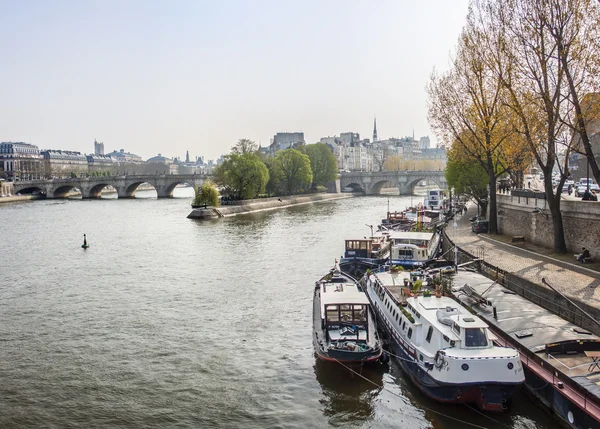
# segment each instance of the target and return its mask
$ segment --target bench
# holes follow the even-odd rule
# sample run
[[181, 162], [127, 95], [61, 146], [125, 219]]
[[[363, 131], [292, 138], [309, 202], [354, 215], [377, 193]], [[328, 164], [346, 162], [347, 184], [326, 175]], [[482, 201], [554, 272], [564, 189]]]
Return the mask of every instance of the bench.
[[511, 242], [523, 242], [525, 241], [525, 237], [523, 236], [513, 236], [511, 240]]

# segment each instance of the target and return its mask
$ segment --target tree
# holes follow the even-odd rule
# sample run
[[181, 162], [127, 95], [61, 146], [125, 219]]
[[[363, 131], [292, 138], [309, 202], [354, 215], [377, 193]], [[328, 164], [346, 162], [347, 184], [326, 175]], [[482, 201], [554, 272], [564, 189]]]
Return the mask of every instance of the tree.
[[445, 176], [449, 186], [454, 189], [457, 195], [462, 194], [474, 199], [478, 204], [480, 208], [480, 214], [486, 213], [487, 207], [487, 195], [488, 175], [486, 171], [478, 161], [464, 153], [460, 145], [454, 145], [448, 153], [448, 160], [445, 172]]
[[214, 184], [208, 181], [203, 183], [201, 187], [195, 187], [195, 198], [192, 204], [197, 206], [204, 205], [205, 209], [208, 205], [217, 207], [219, 203], [219, 193]]
[[[560, 207], [564, 183], [570, 175], [568, 161], [574, 143], [564, 119], [572, 108], [569, 99], [572, 93], [564, 64], [564, 52], [566, 40], [556, 35], [557, 28], [564, 32], [571, 24], [568, 9], [577, 2], [573, 0], [497, 0], [493, 7], [488, 7], [483, 15], [488, 23], [493, 21], [501, 38], [502, 49], [495, 60], [496, 72], [507, 92], [507, 104], [516, 116], [515, 128], [527, 145], [544, 175], [545, 194], [552, 217], [554, 240], [554, 250], [558, 253], [566, 253], [566, 244]], [[560, 173], [559, 185], [555, 189], [551, 176], [557, 167]]]
[[600, 116], [600, 107], [598, 95], [593, 93], [600, 88], [598, 77], [600, 69], [599, 43], [600, 39], [600, 7], [591, 0], [556, 0], [547, 2], [553, 19], [545, 21], [549, 31], [557, 46], [558, 57], [562, 66], [568, 87], [568, 99], [571, 108], [567, 110], [565, 122], [579, 140], [572, 149], [585, 155], [596, 182], [600, 184], [600, 170], [592, 149], [590, 139], [592, 132], [591, 127], [597, 127]]
[[491, 59], [500, 46], [492, 33], [486, 33], [487, 27], [480, 25], [480, 14], [482, 10], [487, 10], [485, 2], [473, 1], [467, 22], [460, 36], [458, 50], [450, 71], [442, 75], [433, 74], [427, 89], [429, 100], [428, 110], [430, 123], [440, 138], [461, 146], [463, 152], [481, 165], [488, 175], [489, 197], [489, 232], [497, 235], [496, 179], [513, 167], [515, 155], [523, 152], [514, 136], [512, 111], [506, 106], [506, 90], [496, 72]]
[[213, 172], [215, 182], [219, 185], [223, 187], [224, 191], [239, 199], [245, 199], [254, 198], [264, 191], [266, 185], [269, 180], [269, 173], [265, 165], [256, 154], [251, 153], [237, 154], [233, 153], [226, 156], [222, 164], [216, 167]]
[[294, 194], [300, 190], [305, 189], [312, 183], [313, 177], [311, 169], [309, 157], [298, 150], [294, 149], [287, 149], [277, 152], [273, 162], [273, 171], [275, 175], [275, 179], [280, 185], [281, 190], [288, 194]]
[[253, 141], [248, 139], [242, 138], [244, 139], [239, 139], [237, 143], [231, 149], [231, 153], [240, 155], [248, 153], [254, 153], [258, 151], [258, 145]]
[[396, 155], [394, 155], [386, 158], [382, 166], [382, 171], [403, 171], [407, 169], [405, 163], [401, 157]]
[[337, 161], [333, 153], [327, 145], [322, 143], [304, 145], [301, 150], [304, 153], [309, 157], [312, 174], [313, 188], [317, 185], [323, 185], [336, 179], [338, 171], [337, 166]]

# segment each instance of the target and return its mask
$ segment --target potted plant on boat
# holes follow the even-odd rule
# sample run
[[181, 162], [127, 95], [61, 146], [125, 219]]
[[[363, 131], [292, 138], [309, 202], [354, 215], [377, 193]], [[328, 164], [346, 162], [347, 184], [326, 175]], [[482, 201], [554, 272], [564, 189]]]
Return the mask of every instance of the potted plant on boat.
[[390, 267], [390, 273], [395, 274], [399, 273], [400, 272], [404, 271], [403, 267], [398, 265], [394, 265]]
[[420, 280], [416, 280], [413, 284], [413, 292], [414, 296], [416, 296], [421, 288], [423, 284], [422, 280], [418, 279]]

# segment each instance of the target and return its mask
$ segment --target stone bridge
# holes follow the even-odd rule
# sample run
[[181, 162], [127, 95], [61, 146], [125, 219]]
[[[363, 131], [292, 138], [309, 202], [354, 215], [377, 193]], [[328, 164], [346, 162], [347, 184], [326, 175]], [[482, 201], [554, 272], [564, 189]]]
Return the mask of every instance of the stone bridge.
[[367, 195], [376, 195], [380, 194], [381, 188], [385, 186], [393, 186], [398, 188], [400, 195], [408, 195], [412, 194], [416, 185], [421, 181], [425, 180], [435, 182], [442, 189], [447, 189], [447, 184], [443, 170], [431, 171], [408, 170], [404, 171], [372, 172], [344, 172], [340, 174], [340, 185], [341, 189], [350, 187], [358, 191], [362, 191]]
[[103, 189], [107, 186], [112, 186], [117, 190], [118, 198], [134, 198], [137, 188], [144, 183], [152, 185], [156, 190], [158, 198], [172, 198], [174, 188], [179, 184], [188, 184], [194, 187], [202, 185], [211, 176], [196, 174], [189, 175], [134, 175], [106, 177], [73, 178], [14, 182], [14, 193], [30, 194], [35, 193], [45, 194], [47, 199], [64, 198], [76, 188], [80, 190], [83, 198], [100, 198]]

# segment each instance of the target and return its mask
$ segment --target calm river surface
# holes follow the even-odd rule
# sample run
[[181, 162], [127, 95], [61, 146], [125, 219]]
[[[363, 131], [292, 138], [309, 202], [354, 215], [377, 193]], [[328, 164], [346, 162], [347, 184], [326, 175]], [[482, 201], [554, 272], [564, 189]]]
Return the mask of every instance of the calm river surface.
[[[517, 394], [508, 413], [487, 418], [464, 406], [443, 406], [426, 399], [407, 381], [395, 363], [362, 370], [374, 385], [340, 367], [315, 362], [311, 341], [312, 293], [315, 280], [326, 273], [343, 251], [343, 239], [369, 235], [367, 224], [374, 224], [385, 215], [388, 197], [364, 197], [297, 207], [204, 223], [185, 219], [190, 210], [190, 198], [155, 200], [147, 190], [134, 200], [52, 200], [0, 205], [0, 224], [2, 228], [0, 292], [0, 428], [31, 427], [95, 427], [300, 428], [469, 428], [468, 424], [455, 421], [445, 415], [488, 428], [555, 428], [553, 421], [522, 393]], [[391, 206], [403, 210], [411, 198], [390, 197]], [[81, 247], [84, 232], [91, 246], [86, 252]], [[190, 189], [177, 189], [175, 194], [183, 197]]]

